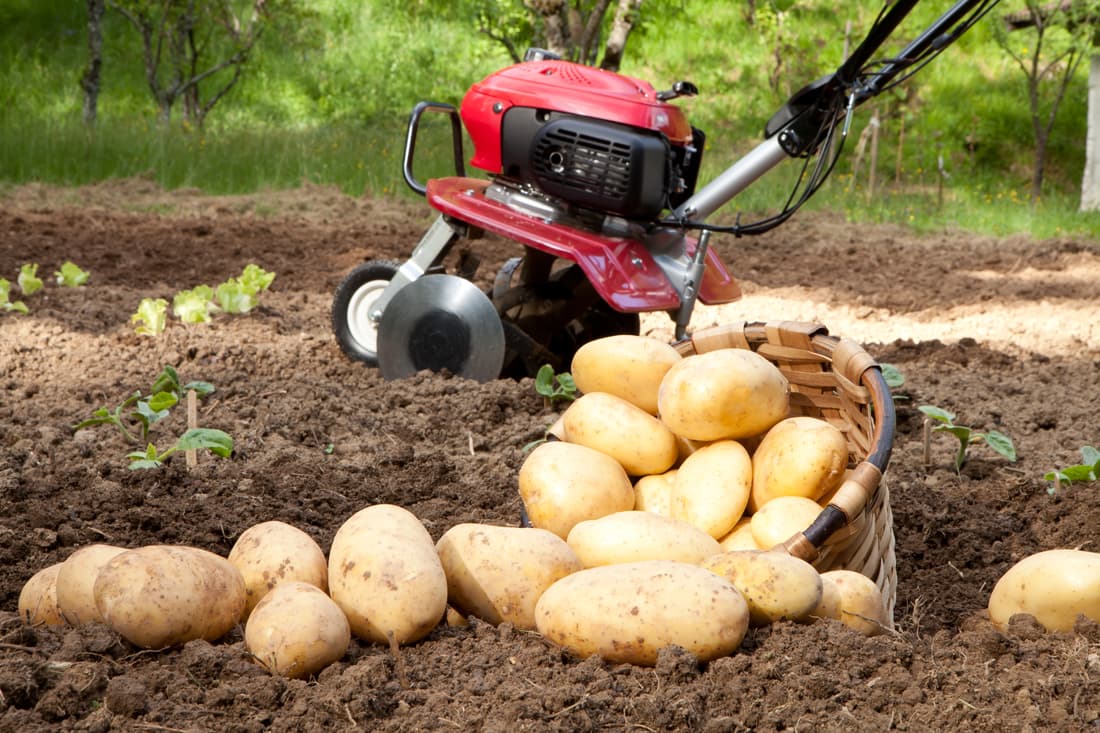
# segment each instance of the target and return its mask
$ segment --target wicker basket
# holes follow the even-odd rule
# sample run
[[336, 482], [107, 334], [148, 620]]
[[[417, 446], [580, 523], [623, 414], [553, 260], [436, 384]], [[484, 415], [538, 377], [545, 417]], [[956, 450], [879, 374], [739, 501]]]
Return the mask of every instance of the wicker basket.
[[855, 570], [872, 579], [878, 585], [892, 621], [896, 595], [896, 573], [892, 517], [887, 487], [882, 477], [889, 461], [894, 435], [894, 408], [891, 393], [874, 359], [857, 343], [829, 335], [826, 328], [818, 324], [795, 322], [724, 324], [696, 331], [691, 337], [675, 345], [682, 355], [703, 353], [727, 347], [751, 349], [778, 366], [791, 384], [791, 415], [806, 415], [824, 419], [842, 429], [847, 439], [853, 473], [812, 525], [783, 544], [791, 554], [811, 562], [821, 571], [836, 569]]

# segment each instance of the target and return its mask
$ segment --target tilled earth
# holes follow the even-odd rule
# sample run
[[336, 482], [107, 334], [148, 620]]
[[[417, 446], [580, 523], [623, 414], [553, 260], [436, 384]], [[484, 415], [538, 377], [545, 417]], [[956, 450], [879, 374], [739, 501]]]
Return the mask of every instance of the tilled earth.
[[[827, 214], [807, 213], [768, 235], [752, 239], [716, 238], [714, 244], [741, 282], [747, 297], [729, 308], [699, 310], [696, 323], [795, 319], [820, 322], [900, 369], [897, 436], [887, 477], [897, 545], [896, 632], [866, 639], [836, 623], [782, 624], [749, 632], [741, 651], [705, 665], [670, 649], [653, 669], [574, 659], [535, 634], [476, 622], [462, 629], [442, 625], [426, 639], [398, 651], [354, 640], [345, 657], [308, 682], [276, 678], [249, 660], [239, 628], [217, 642], [149, 652], [129, 645], [104, 626], [26, 628], [15, 614], [17, 595], [29, 576], [87, 544], [189, 544], [225, 555], [243, 530], [264, 520], [280, 519], [308, 532], [326, 550], [344, 519], [370, 503], [398, 503], [417, 515], [435, 539], [456, 522], [517, 523], [519, 512], [516, 477], [523, 450], [555, 417], [527, 380], [474, 383], [429, 373], [391, 382], [343, 357], [332, 335], [328, 309], [341, 276], [364, 259], [406, 257], [432, 217], [423, 203], [349, 198], [322, 188], [228, 199], [159, 190], [138, 179], [71, 191], [35, 186], [6, 190], [0, 197], [0, 275], [14, 281], [21, 263], [37, 262], [47, 287], [26, 300], [31, 314], [0, 313], [0, 731], [628, 730], [633, 731], [1100, 730], [1100, 624], [1081, 619], [1072, 633], [1047, 633], [1024, 617], [1002, 634], [990, 625], [984, 612], [993, 583], [1018, 559], [1041, 550], [1067, 546], [1100, 551], [1100, 484], [1073, 484], [1053, 492], [1044, 472], [1078, 462], [1082, 445], [1100, 445], [1096, 409], [1100, 386], [1100, 242], [1079, 240], [992, 239], [956, 232], [917, 236], [901, 228], [856, 226]], [[148, 385], [166, 364], [218, 388], [200, 407], [199, 421], [235, 437], [232, 459], [203, 458], [193, 470], [174, 459], [158, 471], [128, 471], [124, 454], [135, 448], [107, 426], [73, 433], [72, 424]], [[138, 336], [129, 321], [140, 300], [234, 277], [250, 262], [278, 274], [258, 311], [188, 328], [175, 322], [158, 338]], [[978, 443], [960, 473], [953, 468], [954, 437], [933, 435], [927, 463], [918, 405], [951, 409], [960, 424], [1009, 434], [1020, 455], [1014, 464]], [[518, 247], [489, 237], [477, 243], [481, 286]], [[67, 259], [92, 273], [78, 290], [56, 286], [51, 273]], [[663, 337], [670, 332], [667, 317], [645, 317], [643, 330]], [[182, 428], [176, 414], [152, 433], [167, 442]]]

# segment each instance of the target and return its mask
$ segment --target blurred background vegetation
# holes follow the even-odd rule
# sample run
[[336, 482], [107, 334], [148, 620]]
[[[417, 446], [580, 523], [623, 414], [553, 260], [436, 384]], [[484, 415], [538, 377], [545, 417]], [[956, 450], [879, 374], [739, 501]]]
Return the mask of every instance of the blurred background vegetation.
[[[517, 45], [542, 40], [522, 0], [268, 0], [268, 21], [242, 66], [242, 74], [199, 124], [177, 104], [166, 121], [149, 89], [140, 32], [126, 15], [162, 5], [152, 0], [108, 1], [103, 20], [101, 84], [94, 127], [83, 122], [81, 80], [88, 64], [88, 0], [0, 0], [0, 186], [36, 181], [76, 186], [115, 177], [148, 176], [168, 189], [191, 186], [214, 194], [293, 188], [304, 182], [335, 185], [351, 196], [409, 196], [400, 172], [407, 115], [416, 102], [427, 99], [458, 104], [468, 86], [513, 60], [502, 37]], [[893, 221], [924, 229], [955, 227], [997, 234], [1027, 232], [1044, 237], [1072, 234], [1100, 237], [1100, 214], [1078, 212], [1085, 154], [1088, 59], [1071, 75], [1051, 130], [1041, 194], [1030, 197], [1036, 148], [1026, 77], [1004, 44], [1026, 59], [1036, 36], [1028, 29], [997, 35], [1004, 15], [1023, 6], [1023, 0], [1004, 0], [989, 16], [914, 78], [859, 110], [837, 171], [809, 206], [843, 213], [853, 221]], [[619, 70], [665, 89], [680, 78], [695, 82], [701, 95], [677, 101], [709, 138], [702, 180], [714, 176], [760, 140], [764, 123], [794, 90], [838, 66], [848, 43], [857, 44], [883, 6], [880, 0], [758, 0], [754, 3], [713, 0], [644, 0]], [[428, 118], [417, 153], [417, 175], [423, 178], [452, 171], [445, 123]], [[793, 171], [772, 173], [726, 208], [757, 213], [780, 208], [791, 183]], [[897, 49], [949, 5], [931, 0], [920, 4], [898, 35]], [[877, 110], [879, 135], [872, 196], [868, 124]], [[233, 9], [247, 22], [253, 1], [199, 0]], [[228, 78], [225, 70], [203, 82], [208, 98]], [[208, 59], [229, 51], [210, 35]], [[1046, 115], [1054, 93], [1047, 90], [1040, 111]]]

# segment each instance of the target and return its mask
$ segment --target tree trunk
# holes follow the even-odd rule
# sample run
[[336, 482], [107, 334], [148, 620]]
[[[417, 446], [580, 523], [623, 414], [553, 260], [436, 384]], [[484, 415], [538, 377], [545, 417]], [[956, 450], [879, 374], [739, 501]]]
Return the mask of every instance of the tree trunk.
[[105, 9], [105, 0], [87, 0], [88, 12], [88, 48], [89, 52], [88, 65], [80, 81], [81, 87], [84, 93], [83, 110], [83, 121], [86, 126], [93, 127], [96, 121], [102, 59], [102, 20]]
[[1082, 187], [1080, 207], [1082, 211], [1093, 211], [1100, 210], [1100, 52], [1091, 56], [1088, 84], [1086, 159]]
[[619, 0], [615, 15], [605, 48], [603, 59], [600, 66], [603, 70], [618, 71], [624, 54], [627, 39], [635, 24], [637, 13], [643, 0]]

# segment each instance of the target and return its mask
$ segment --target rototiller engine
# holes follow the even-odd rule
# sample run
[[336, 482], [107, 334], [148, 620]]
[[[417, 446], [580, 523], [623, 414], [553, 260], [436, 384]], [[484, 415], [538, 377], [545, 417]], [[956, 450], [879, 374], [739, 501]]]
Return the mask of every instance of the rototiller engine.
[[[896, 0], [883, 11], [861, 43], [838, 70], [799, 90], [767, 123], [763, 142], [697, 191], [705, 134], [692, 126], [673, 99], [698, 93], [694, 85], [683, 80], [662, 91], [639, 79], [566, 61], [534, 48], [524, 61], [495, 72], [467, 90], [460, 107], [423, 101], [411, 113], [403, 158], [404, 179], [440, 213], [406, 261], [368, 260], [347, 275], [336, 290], [332, 315], [337, 340], [348, 357], [380, 368], [385, 379], [403, 378], [421, 370], [446, 371], [475, 380], [532, 375], [545, 363], [564, 371], [580, 344], [607, 335], [638, 332], [641, 312], [666, 312], [674, 322], [676, 339], [684, 338], [696, 302], [721, 305], [741, 297], [737, 282], [707, 243], [712, 233], [759, 234], [784, 222], [822, 185], [839, 156], [854, 108], [915, 72], [979, 20], [998, 0], [959, 0], [893, 58], [875, 61], [873, 57], [919, 0]], [[721, 227], [705, 220], [768, 171], [790, 158], [803, 159], [802, 174], [782, 211], [758, 221]], [[413, 164], [420, 122], [427, 112], [450, 117], [456, 176], [419, 182]], [[472, 246], [463, 248], [447, 273], [447, 258], [460, 240], [475, 241], [487, 231], [520, 244], [523, 253], [505, 263], [486, 292], [471, 283], [479, 263]], [[462, 126], [475, 147], [470, 163], [488, 178], [466, 177]]]

